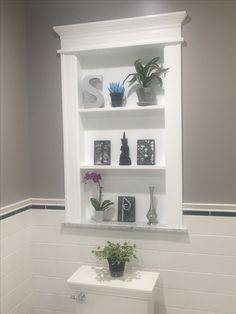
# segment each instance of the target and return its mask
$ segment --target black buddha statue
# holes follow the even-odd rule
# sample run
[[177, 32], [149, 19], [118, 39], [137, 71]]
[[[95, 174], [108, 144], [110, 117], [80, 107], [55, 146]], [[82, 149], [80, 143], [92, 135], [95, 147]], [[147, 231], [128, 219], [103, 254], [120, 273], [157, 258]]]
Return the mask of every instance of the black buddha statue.
[[121, 152], [120, 156], [119, 165], [131, 165], [131, 160], [129, 156], [129, 151], [128, 140], [125, 136], [125, 131], [123, 134], [123, 138], [121, 140], [122, 143], [121, 148]]

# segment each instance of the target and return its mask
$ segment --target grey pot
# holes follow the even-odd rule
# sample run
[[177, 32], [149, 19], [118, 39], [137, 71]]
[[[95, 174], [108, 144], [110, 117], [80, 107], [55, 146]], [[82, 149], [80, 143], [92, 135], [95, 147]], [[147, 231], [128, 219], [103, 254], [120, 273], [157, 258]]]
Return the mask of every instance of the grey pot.
[[150, 87], [139, 87], [136, 91], [138, 98], [138, 105], [142, 106], [155, 105], [157, 104], [156, 96], [156, 92], [155, 92], [154, 88]]

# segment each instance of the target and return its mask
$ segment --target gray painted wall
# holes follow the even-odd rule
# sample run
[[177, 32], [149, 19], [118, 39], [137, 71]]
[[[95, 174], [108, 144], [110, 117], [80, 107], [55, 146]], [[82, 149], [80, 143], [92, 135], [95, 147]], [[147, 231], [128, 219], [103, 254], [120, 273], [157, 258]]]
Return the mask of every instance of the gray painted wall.
[[0, 206], [2, 206], [22, 200], [30, 197], [30, 183], [29, 166], [30, 162], [28, 116], [27, 87], [26, 45], [26, 24], [25, 7], [23, 2], [13, 1], [1, 1], [1, 56], [0, 60], [1, 74], [0, 80], [1, 94], [0, 147], [0, 175], [1, 186], [0, 193]]
[[[27, 1], [28, 82], [29, 110], [30, 117], [31, 197], [64, 198], [62, 129], [60, 75], [60, 61], [55, 52], [59, 47], [59, 40], [52, 31], [52, 26], [67, 24], [168, 12], [182, 10], [186, 10], [189, 15], [189, 22], [184, 25], [184, 35], [187, 44], [183, 48], [183, 146], [184, 168], [184, 202], [236, 203], [236, 147], [233, 135], [236, 130], [235, 87], [236, 70], [235, 55], [236, 3], [232, 1], [147, 1], [112, 1]], [[3, 204], [10, 200], [17, 200], [20, 196], [28, 195], [28, 158], [26, 153], [28, 148], [27, 117], [27, 111], [25, 99], [24, 68], [24, 55], [18, 53], [11, 57], [13, 49], [7, 57], [9, 63], [15, 62], [14, 67], [21, 65], [11, 84], [14, 88], [14, 94], [8, 93], [13, 97], [12, 104], [13, 113], [9, 116], [11, 121], [5, 121], [5, 130], [8, 126], [6, 141], [1, 145], [10, 146], [3, 155], [3, 161], [6, 167], [2, 176], [5, 187], [2, 189], [4, 197]], [[21, 38], [25, 36], [20, 31], [13, 27], [16, 22], [7, 22], [13, 24], [11, 32], [20, 32], [14, 44], [15, 48], [23, 50]], [[15, 56], [23, 59], [20, 63], [16, 61]]]

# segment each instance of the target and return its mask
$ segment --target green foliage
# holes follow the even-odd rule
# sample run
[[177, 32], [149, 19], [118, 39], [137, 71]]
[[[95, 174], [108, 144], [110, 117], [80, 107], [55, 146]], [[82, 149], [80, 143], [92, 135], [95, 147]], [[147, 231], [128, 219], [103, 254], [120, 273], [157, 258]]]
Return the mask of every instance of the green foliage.
[[99, 202], [97, 199], [93, 198], [90, 199], [92, 205], [96, 211], [104, 211], [110, 207], [110, 206], [114, 204], [114, 202], [112, 202], [109, 200], [104, 200], [103, 202]]
[[129, 83], [130, 86], [136, 82], [143, 87], [147, 87], [149, 86], [156, 81], [161, 87], [163, 83], [162, 80], [163, 79], [159, 76], [164, 73], [165, 73], [170, 69], [168, 68], [163, 68], [157, 63], [160, 59], [160, 57], [155, 57], [145, 65], [142, 61], [143, 60], [139, 59], [134, 62], [134, 66], [136, 71], [136, 73], [132, 73], [127, 76], [123, 82], [123, 85], [127, 79], [130, 78]]
[[137, 258], [136, 255], [136, 246], [134, 243], [133, 245], [128, 242], [124, 242], [123, 244], [119, 243], [115, 243], [110, 241], [106, 241], [106, 244], [102, 249], [99, 245], [96, 250], [92, 250], [92, 252], [97, 258], [101, 260], [104, 259], [110, 259], [113, 265], [114, 264], [119, 264], [122, 262], [129, 262], [133, 258]]

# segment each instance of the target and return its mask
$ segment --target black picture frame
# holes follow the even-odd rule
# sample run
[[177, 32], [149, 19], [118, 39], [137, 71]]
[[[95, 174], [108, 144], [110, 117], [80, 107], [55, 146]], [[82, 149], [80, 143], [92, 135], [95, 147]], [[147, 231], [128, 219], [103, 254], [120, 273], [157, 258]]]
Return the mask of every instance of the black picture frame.
[[94, 142], [94, 165], [110, 165], [111, 163], [111, 141], [109, 140], [97, 140], [95, 141]]
[[139, 139], [141, 140], [137, 140], [137, 165], [155, 165], [155, 140], [153, 139]]
[[118, 196], [118, 221], [121, 222], [135, 222], [136, 217], [135, 202], [135, 197], [133, 196]]

